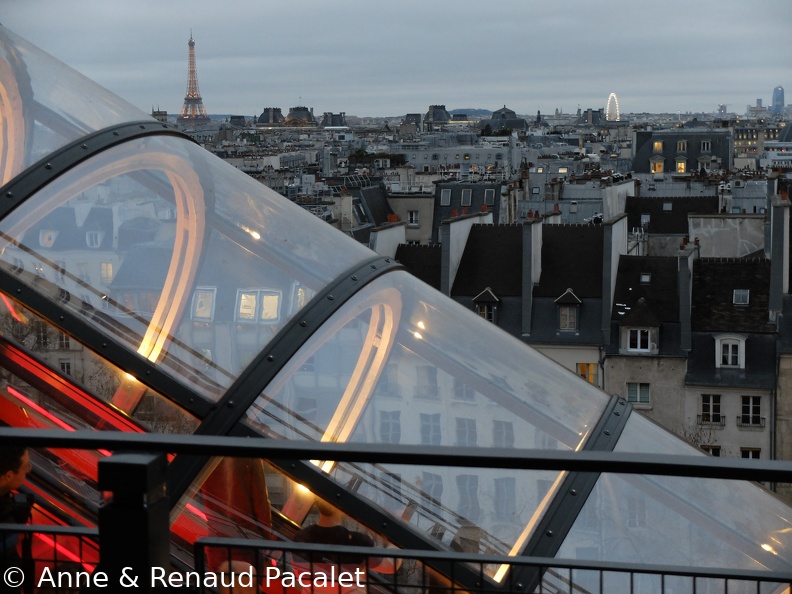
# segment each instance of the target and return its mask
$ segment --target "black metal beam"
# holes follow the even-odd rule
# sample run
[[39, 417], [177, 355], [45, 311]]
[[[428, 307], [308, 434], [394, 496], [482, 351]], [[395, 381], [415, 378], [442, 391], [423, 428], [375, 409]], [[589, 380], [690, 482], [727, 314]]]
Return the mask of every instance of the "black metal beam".
[[[555, 557], [599, 479], [599, 473], [593, 472], [570, 471], [564, 479], [522, 552], [522, 556], [533, 557]], [[631, 405], [623, 399], [613, 396], [583, 448], [583, 452], [612, 452], [630, 415]], [[538, 587], [542, 578], [542, 569], [535, 567], [518, 567], [509, 581], [513, 584], [521, 584], [524, 591], [532, 591]]]
[[58, 149], [29, 167], [0, 188], [0, 219], [54, 179], [85, 160], [114, 146], [141, 137], [157, 135], [170, 135], [194, 141], [171, 125], [151, 120], [145, 120], [112, 126], [85, 136]]
[[713, 479], [792, 483], [792, 461], [714, 457], [703, 455], [685, 455], [591, 451], [574, 451], [381, 444], [315, 442], [246, 437], [159, 434], [31, 429], [0, 427], [0, 442], [9, 445], [140, 451], [157, 451], [205, 456], [218, 455], [309, 460], [318, 459], [343, 462], [384, 463], [461, 467], [536, 470], [562, 470], [582, 472], [691, 477]]

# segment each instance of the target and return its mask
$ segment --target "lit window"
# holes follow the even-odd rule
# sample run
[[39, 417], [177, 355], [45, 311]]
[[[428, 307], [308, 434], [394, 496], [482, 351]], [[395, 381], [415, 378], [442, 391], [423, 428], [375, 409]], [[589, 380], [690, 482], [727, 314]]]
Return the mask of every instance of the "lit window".
[[651, 173], [663, 173], [664, 169], [663, 168], [663, 161], [661, 160], [651, 161]]
[[256, 319], [256, 314], [258, 291], [240, 291], [238, 294], [238, 299], [237, 316], [239, 320], [248, 321], [252, 321]]
[[54, 244], [55, 239], [58, 235], [58, 231], [48, 230], [41, 230], [39, 233], [39, 243], [41, 247], [46, 248], [51, 248]]
[[653, 152], [658, 153], [663, 151], [663, 142], [661, 141], [654, 141], [653, 144]]
[[415, 226], [419, 225], [419, 211], [415, 210], [411, 210], [409, 211], [408, 212], [408, 225]]
[[280, 296], [278, 293], [269, 292], [261, 294], [261, 306], [260, 321], [276, 321], [279, 317], [279, 304]]
[[266, 322], [278, 321], [279, 317], [280, 293], [275, 291], [267, 290], [240, 290], [237, 294], [237, 321], [253, 322], [257, 321]]
[[724, 420], [721, 414], [721, 396], [713, 394], [701, 394], [701, 411], [699, 417], [699, 424], [703, 424], [722, 425]]
[[559, 323], [559, 328], [563, 331], [573, 331], [577, 329], [577, 306], [571, 305], [563, 305], [559, 307], [560, 320]]
[[451, 189], [441, 189], [440, 206], [449, 206], [451, 201]]
[[650, 333], [649, 329], [628, 329], [628, 350], [645, 352], [650, 350]]
[[568, 173], [568, 168], [566, 167], [559, 167], [558, 172], [560, 174], [564, 173]]
[[100, 262], [100, 275], [101, 281], [104, 285], [108, 285], [112, 282], [113, 278], [113, 262]]
[[576, 366], [578, 375], [590, 383], [597, 385], [598, 383], [597, 371], [598, 371], [598, 363], [577, 363]]
[[463, 189], [461, 196], [461, 206], [466, 207], [471, 206], [471, 201], [472, 189]]
[[641, 404], [650, 404], [650, 383], [628, 382], [627, 385], [627, 400], [632, 403]]
[[476, 307], [478, 315], [488, 321], [494, 323], [495, 321], [495, 305], [488, 303], [483, 303], [481, 304], [477, 304]]
[[679, 173], [685, 173], [687, 169], [686, 165], [686, 161], [681, 159], [676, 161], [676, 172]]
[[735, 289], [733, 292], [733, 305], [748, 305], [749, 301], [750, 289]]

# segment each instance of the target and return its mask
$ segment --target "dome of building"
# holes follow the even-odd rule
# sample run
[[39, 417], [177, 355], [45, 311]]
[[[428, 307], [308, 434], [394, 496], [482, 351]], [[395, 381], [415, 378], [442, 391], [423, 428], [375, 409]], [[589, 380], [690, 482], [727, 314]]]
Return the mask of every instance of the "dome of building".
[[303, 106], [295, 106], [290, 109], [284, 123], [290, 126], [305, 126], [316, 125], [316, 121], [313, 114], [313, 110]]
[[276, 108], [270, 107], [264, 109], [258, 119], [256, 124], [265, 126], [268, 125], [282, 125], [285, 119], [281, 112], [281, 108]]

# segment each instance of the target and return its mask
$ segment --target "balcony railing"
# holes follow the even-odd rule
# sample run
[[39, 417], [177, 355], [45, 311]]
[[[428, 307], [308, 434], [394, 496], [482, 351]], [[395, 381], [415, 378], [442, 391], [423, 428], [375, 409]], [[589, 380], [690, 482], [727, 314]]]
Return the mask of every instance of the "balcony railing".
[[765, 418], [758, 415], [738, 415], [736, 422], [737, 426], [741, 428], [754, 429], [761, 429], [765, 428]]
[[716, 428], [725, 426], [725, 416], [720, 414], [701, 414], [697, 416], [697, 425], [704, 425]]

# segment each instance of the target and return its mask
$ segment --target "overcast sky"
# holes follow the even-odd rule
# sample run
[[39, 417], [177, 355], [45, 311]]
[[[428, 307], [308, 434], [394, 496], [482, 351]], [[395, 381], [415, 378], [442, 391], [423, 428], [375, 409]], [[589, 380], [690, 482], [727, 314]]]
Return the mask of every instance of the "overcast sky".
[[582, 1], [474, 0], [303, 0], [299, 1], [221, 0], [0, 0], [0, 23], [147, 112], [156, 107], [178, 114], [187, 88], [188, 41], [191, 29], [196, 42], [197, 74], [204, 105], [209, 113], [258, 114], [266, 107], [312, 106], [317, 115], [329, 111], [361, 116], [390, 116], [426, 112], [430, 104], [444, 104], [448, 109], [471, 108], [497, 109], [505, 105], [522, 115], [604, 107], [609, 93], [616, 92], [623, 112], [713, 112], [721, 102], [740, 115], [760, 97], [768, 106], [774, 86], [783, 85], [792, 104], [792, 62], [789, 45], [792, 5], [791, 0], [664, 0], [658, 3], [633, 0]]

